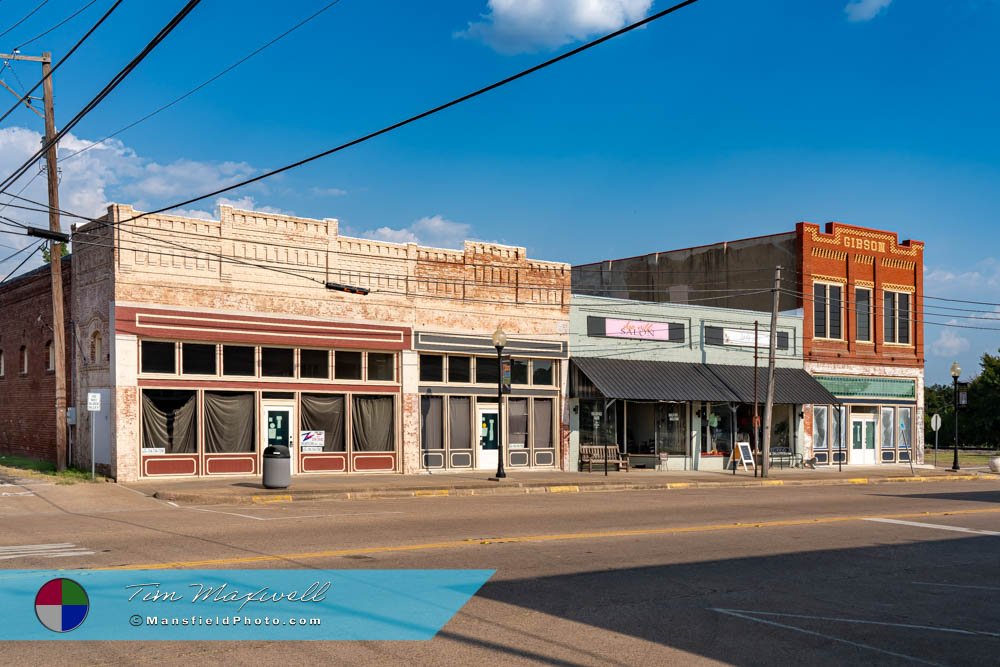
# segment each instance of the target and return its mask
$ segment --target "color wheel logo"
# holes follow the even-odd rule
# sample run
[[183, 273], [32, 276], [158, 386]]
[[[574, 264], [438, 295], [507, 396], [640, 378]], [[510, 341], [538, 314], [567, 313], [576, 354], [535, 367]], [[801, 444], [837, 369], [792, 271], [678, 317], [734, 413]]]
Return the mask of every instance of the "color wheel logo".
[[39, 589], [35, 599], [35, 607], [36, 615], [41, 624], [50, 630], [60, 633], [74, 630], [83, 623], [89, 611], [89, 599], [87, 593], [80, 584], [72, 580], [64, 578], [57, 578], [47, 582]]

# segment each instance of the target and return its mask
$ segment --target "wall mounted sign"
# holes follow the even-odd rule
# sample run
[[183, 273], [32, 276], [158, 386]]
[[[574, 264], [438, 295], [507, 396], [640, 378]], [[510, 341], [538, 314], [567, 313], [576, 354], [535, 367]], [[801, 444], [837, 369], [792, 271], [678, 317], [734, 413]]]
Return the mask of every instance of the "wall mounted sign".
[[609, 337], [670, 341], [670, 323], [660, 322], [605, 318], [605, 335]]
[[[735, 346], [754, 346], [754, 330], [723, 328], [723, 344]], [[770, 340], [769, 330], [758, 331], [757, 338], [757, 345], [761, 347], [768, 347]]]

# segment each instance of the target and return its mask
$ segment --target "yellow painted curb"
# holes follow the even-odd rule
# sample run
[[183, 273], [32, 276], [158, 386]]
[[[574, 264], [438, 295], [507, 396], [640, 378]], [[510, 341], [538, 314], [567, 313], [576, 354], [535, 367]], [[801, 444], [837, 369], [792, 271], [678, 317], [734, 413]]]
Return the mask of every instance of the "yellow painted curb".
[[293, 497], [287, 493], [283, 495], [278, 495], [264, 496], [256, 495], [251, 497], [251, 502], [262, 504], [270, 503], [293, 502]]
[[694, 485], [694, 483], [669, 483], [665, 485], [665, 488], [670, 489], [681, 489], [692, 488]]
[[785, 483], [781, 480], [765, 480], [761, 482], [761, 486], [781, 486]]
[[414, 491], [414, 496], [448, 496], [450, 492], [449, 489], [427, 489], [425, 490], [418, 490]]
[[549, 493], [579, 492], [580, 488], [576, 485], [558, 485], [547, 487]]
[[869, 478], [850, 478], [845, 480], [848, 484], [852, 484], [865, 485], [869, 484]]

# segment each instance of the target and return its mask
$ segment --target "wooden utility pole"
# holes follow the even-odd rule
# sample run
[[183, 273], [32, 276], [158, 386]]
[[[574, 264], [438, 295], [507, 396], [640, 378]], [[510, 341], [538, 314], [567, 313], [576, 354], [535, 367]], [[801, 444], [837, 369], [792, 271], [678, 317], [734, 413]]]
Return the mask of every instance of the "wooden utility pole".
[[768, 475], [769, 459], [769, 452], [771, 444], [771, 428], [774, 393], [775, 362], [777, 338], [777, 322], [779, 307], [781, 272], [781, 267], [777, 266], [775, 271], [769, 341], [768, 378], [764, 416], [764, 425], [761, 473], [763, 478]]
[[[52, 318], [55, 388], [55, 438], [57, 471], [65, 470], [67, 466], [67, 433], [66, 412], [67, 402], [66, 379], [65, 333], [63, 304], [63, 288], [61, 266], [63, 244], [56, 240], [50, 240], [50, 262], [52, 305]], [[53, 140], [56, 134], [54, 114], [53, 86], [51, 76], [51, 53], [45, 51], [41, 57], [16, 54], [0, 54], [0, 59], [40, 62], [42, 67], [45, 141], [50, 144], [46, 152], [46, 167], [48, 186], [49, 230], [57, 234], [62, 234], [59, 208], [57, 148]], [[26, 105], [31, 109], [30, 100], [25, 100]]]

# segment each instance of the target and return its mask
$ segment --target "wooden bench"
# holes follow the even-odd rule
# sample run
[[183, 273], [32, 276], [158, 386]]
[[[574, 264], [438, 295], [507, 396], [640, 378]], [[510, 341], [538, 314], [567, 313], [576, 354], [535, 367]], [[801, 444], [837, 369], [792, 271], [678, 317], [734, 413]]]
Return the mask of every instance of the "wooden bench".
[[617, 465], [619, 470], [623, 470], [627, 473], [629, 466], [629, 455], [621, 452], [617, 444], [610, 444], [605, 447], [601, 445], [580, 445], [580, 467], [587, 466], [588, 472], [592, 472], [593, 464], [603, 465], [605, 462]]
[[789, 447], [772, 447], [770, 451], [770, 465], [778, 464], [782, 469], [787, 465], [793, 467], [803, 467], [803, 459], [802, 455], [791, 451]]

